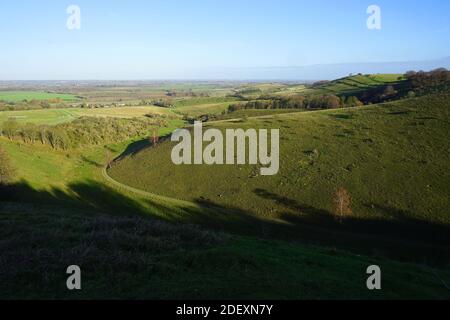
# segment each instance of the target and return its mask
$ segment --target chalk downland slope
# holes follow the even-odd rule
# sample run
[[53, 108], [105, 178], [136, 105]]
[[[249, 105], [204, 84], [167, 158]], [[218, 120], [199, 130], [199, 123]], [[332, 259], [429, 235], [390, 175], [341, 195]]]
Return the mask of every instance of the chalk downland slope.
[[244, 165], [240, 166], [174, 165], [171, 160], [171, 151], [175, 144], [168, 141], [123, 158], [115, 164], [109, 173], [114, 179], [136, 188], [162, 195], [219, 207], [230, 214], [236, 211], [289, 224], [314, 224], [321, 227], [336, 226], [333, 214], [333, 194], [342, 187], [349, 191], [352, 201], [352, 213], [345, 218], [348, 229], [366, 234], [374, 232], [383, 235], [418, 240], [423, 236], [428, 241], [445, 244], [449, 242], [448, 229], [450, 222], [450, 182], [449, 160], [450, 156], [450, 94], [438, 94], [413, 99], [361, 108], [346, 109], [279, 115], [270, 118], [211, 124], [222, 130], [229, 128], [251, 128], [280, 129], [280, 173], [275, 176], [259, 176], [259, 166]]

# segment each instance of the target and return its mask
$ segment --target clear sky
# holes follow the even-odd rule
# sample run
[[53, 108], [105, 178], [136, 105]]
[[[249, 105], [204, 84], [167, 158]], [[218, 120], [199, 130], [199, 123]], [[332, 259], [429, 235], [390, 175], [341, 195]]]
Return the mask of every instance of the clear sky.
[[[431, 60], [450, 56], [450, 0], [316, 0], [310, 1], [296, 0], [77, 0], [0, 0], [0, 80], [31, 79], [122, 79], [201, 78], [205, 70], [218, 70], [260, 67], [293, 66], [354, 62], [377, 62]], [[381, 8], [382, 30], [369, 30], [366, 25], [368, 5], [377, 4]], [[68, 15], [65, 10], [73, 3], [81, 8], [81, 30], [69, 30], [66, 26]]]

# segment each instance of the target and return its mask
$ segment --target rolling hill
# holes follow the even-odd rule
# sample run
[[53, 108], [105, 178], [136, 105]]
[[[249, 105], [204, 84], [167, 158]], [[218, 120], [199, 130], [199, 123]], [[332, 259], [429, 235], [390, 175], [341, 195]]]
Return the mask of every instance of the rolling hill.
[[[448, 163], [450, 156], [450, 146], [448, 138], [450, 134], [450, 98], [448, 94], [438, 94], [419, 98], [361, 108], [278, 115], [268, 118], [211, 124], [222, 130], [226, 128], [279, 128], [281, 132], [280, 151], [280, 173], [272, 177], [260, 177], [258, 166], [177, 166], [172, 163], [170, 155], [174, 144], [168, 141], [125, 157], [116, 162], [109, 173], [116, 180], [136, 188], [162, 195], [190, 201], [221, 209], [227, 215], [221, 219], [233, 219], [233, 211], [289, 225], [300, 226], [311, 225], [365, 234], [370, 234], [439, 245], [450, 242], [447, 231], [450, 221], [448, 193], [450, 194]], [[353, 212], [343, 227], [334, 222], [332, 206], [333, 193], [340, 187], [346, 188], [351, 195]], [[376, 248], [376, 244], [370, 243], [367, 247]], [[296, 236], [303, 239], [304, 235], [299, 232]]]
[[[32, 144], [0, 137], [1, 148], [7, 153], [16, 172], [14, 183], [8, 187], [7, 200], [0, 202], [0, 247], [1, 253], [0, 298], [70, 298], [77, 299], [110, 298], [189, 299], [202, 298], [267, 299], [403, 299], [407, 298], [448, 299], [450, 243], [449, 186], [448, 160], [450, 156], [450, 93], [440, 93], [410, 99], [363, 107], [309, 112], [304, 110], [242, 110], [224, 116], [230, 120], [210, 122], [204, 125], [222, 130], [229, 128], [279, 128], [281, 133], [280, 174], [269, 177], [259, 176], [259, 166], [174, 166], [169, 158], [173, 144], [163, 138], [158, 145], [150, 147], [149, 138], [136, 137], [131, 140], [70, 150], [54, 150], [47, 145]], [[228, 103], [228, 98], [200, 98], [181, 102], [173, 109], [132, 108], [64, 109], [75, 118], [77, 110], [91, 116], [132, 117], [162, 110], [175, 117], [159, 133], [163, 136], [186, 124], [174, 112], [200, 113]], [[341, 79], [324, 85], [331, 91], [343, 93], [399, 81], [397, 76], [378, 75]], [[83, 291], [70, 293], [64, 287], [66, 276], [64, 268], [75, 261], [82, 266], [83, 274]], [[352, 213], [338, 219], [333, 213], [333, 195], [341, 186], [350, 193]], [[367, 266], [379, 265], [383, 272], [383, 290], [379, 292], [366, 290]], [[28, 113], [32, 119], [47, 121], [34, 113]], [[106, 170], [113, 155], [119, 158]], [[57, 121], [65, 112], [53, 116]], [[309, 89], [292, 87], [293, 91]]]

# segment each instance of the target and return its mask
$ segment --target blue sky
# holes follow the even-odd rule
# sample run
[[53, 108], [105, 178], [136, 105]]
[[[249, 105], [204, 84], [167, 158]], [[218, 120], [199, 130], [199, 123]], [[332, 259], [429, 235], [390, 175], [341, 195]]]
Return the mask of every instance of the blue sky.
[[[301, 66], [320, 64], [432, 60], [450, 56], [450, 1], [445, 0], [316, 0], [312, 1], [290, 0], [133, 0], [126, 1], [80, 0], [65, 1], [58, 0], [1, 0], [0, 5], [0, 80], [29, 79], [146, 79], [221, 78], [230, 70], [249, 70], [260, 67]], [[367, 6], [377, 4], [382, 12], [382, 30], [370, 30], [366, 28]], [[73, 3], [81, 8], [81, 30], [67, 30], [66, 25], [67, 15], [66, 8]]]

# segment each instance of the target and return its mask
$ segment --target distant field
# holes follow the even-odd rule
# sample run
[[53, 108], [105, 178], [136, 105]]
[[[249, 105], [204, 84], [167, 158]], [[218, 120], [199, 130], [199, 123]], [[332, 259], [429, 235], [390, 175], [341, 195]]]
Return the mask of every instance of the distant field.
[[70, 88], [70, 92], [74, 92], [75, 94], [86, 98], [91, 103], [97, 103], [108, 104], [117, 102], [138, 103], [143, 100], [164, 99], [168, 98], [167, 93], [170, 91], [176, 93], [176, 99], [197, 99], [186, 94], [208, 95], [210, 97], [215, 97], [220, 98], [233, 93], [233, 84], [228, 85], [208, 83], [154, 83], [152, 84], [146, 84], [124, 85], [99, 87], [74, 87]]
[[147, 114], [156, 114], [160, 115], [164, 114], [169, 115], [174, 115], [169, 109], [151, 106], [145, 106], [143, 107], [131, 107], [109, 108], [87, 109], [78, 108], [56, 109], [26, 110], [28, 111], [10, 111], [0, 112], [0, 123], [11, 119], [15, 119], [20, 123], [28, 123], [54, 125], [71, 121], [82, 116], [114, 117], [123, 118], [128, 118], [141, 117]]
[[285, 87], [281, 90], [277, 92], [274, 93], [274, 95], [287, 96], [289, 96], [297, 94], [302, 93], [306, 90], [306, 86], [302, 84], [300, 85], [290, 85]]
[[219, 119], [223, 120], [230, 119], [237, 119], [249, 117], [271, 116], [273, 115], [291, 113], [305, 112], [305, 110], [299, 109], [243, 109], [245, 110], [240, 110], [233, 112], [228, 113], [219, 117]]
[[72, 121], [78, 117], [77, 115], [67, 109], [41, 109], [39, 110], [15, 111], [8, 111], [0, 112], [0, 124], [8, 120], [15, 120], [20, 123], [29, 123], [40, 124], [55, 125], [61, 123], [68, 122]]
[[229, 105], [233, 103], [234, 102], [227, 102], [225, 103], [217, 103], [209, 104], [195, 105], [183, 107], [178, 108], [177, 111], [190, 116], [198, 116], [206, 114], [219, 114], [228, 109]]
[[230, 105], [236, 102], [236, 100], [232, 98], [220, 97], [207, 97], [203, 98], [196, 98], [179, 100], [175, 102], [175, 110], [179, 113], [186, 114], [193, 117], [202, 115], [207, 114], [219, 114], [228, 109], [229, 105]]
[[77, 108], [75, 109], [66, 109], [70, 112], [79, 116], [91, 116], [112, 117], [127, 118], [140, 117], [144, 116], [148, 114], [169, 115], [173, 115], [170, 109], [153, 106], [139, 106], [137, 107], [130, 107], [108, 108], [86, 109]]
[[11, 102], [17, 102], [25, 100], [47, 100], [54, 99], [58, 98], [64, 101], [72, 101], [77, 100], [76, 96], [69, 94], [61, 94], [44, 92], [26, 91], [0, 91], [0, 100]]
[[181, 108], [197, 106], [203, 105], [207, 105], [232, 102], [236, 101], [236, 99], [227, 97], [195, 97], [193, 98], [189, 98], [177, 100], [174, 102], [176, 108]]
[[273, 83], [268, 83], [266, 84], [249, 84], [236, 88], [235, 91], [247, 99], [251, 100], [259, 97], [263, 95], [276, 96], [289, 96], [305, 92], [306, 84], [295, 84]]

